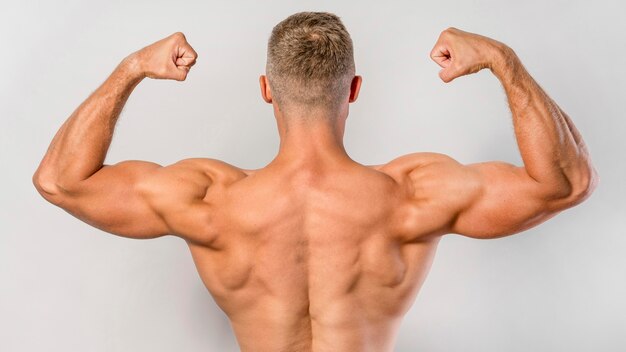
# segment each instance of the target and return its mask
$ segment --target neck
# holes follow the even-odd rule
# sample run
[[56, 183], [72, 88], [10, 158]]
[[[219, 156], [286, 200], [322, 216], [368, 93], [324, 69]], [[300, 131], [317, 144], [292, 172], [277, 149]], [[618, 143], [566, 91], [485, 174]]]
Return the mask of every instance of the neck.
[[288, 115], [275, 110], [280, 138], [279, 152], [272, 163], [283, 162], [303, 167], [314, 166], [341, 161], [351, 160], [344, 149], [343, 138], [347, 113], [335, 112], [337, 113], [309, 111], [305, 113], [292, 112]]

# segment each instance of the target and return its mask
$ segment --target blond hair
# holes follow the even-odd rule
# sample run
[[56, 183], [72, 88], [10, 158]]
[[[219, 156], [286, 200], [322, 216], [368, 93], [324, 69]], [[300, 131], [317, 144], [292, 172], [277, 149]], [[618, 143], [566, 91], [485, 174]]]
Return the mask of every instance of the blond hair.
[[289, 16], [274, 27], [268, 42], [267, 61], [266, 72], [273, 98], [282, 107], [288, 105], [309, 107], [337, 108], [342, 101], [347, 99], [351, 82], [355, 72], [352, 41], [348, 32], [338, 16], [325, 12], [301, 12]]

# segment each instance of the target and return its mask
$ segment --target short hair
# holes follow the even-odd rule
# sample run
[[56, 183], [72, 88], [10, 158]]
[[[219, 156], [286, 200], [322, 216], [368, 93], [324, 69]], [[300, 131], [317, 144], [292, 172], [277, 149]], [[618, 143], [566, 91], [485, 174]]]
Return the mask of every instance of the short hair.
[[268, 42], [267, 61], [266, 72], [273, 98], [281, 106], [288, 105], [335, 108], [347, 97], [352, 79], [355, 73], [352, 39], [339, 17], [331, 13], [325, 12], [299, 12], [288, 17], [274, 27]]

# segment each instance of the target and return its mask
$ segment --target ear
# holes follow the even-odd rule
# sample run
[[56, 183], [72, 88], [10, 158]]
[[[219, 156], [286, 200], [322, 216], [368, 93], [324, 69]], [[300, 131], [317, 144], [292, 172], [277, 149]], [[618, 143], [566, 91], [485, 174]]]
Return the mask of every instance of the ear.
[[265, 75], [261, 75], [259, 79], [261, 91], [261, 94], [264, 101], [271, 104], [273, 102], [270, 87], [266, 76]]
[[362, 77], [358, 75], [352, 79], [352, 80], [350, 88], [349, 103], [353, 103], [357, 100], [361, 85], [362, 81]]

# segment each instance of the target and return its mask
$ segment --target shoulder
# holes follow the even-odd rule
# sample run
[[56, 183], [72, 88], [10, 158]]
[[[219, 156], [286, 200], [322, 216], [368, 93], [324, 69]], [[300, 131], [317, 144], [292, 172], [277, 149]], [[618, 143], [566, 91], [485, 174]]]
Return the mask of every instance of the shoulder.
[[395, 178], [398, 177], [413, 177], [428, 171], [443, 171], [447, 169], [452, 170], [461, 166], [462, 166], [457, 160], [443, 153], [429, 152], [417, 152], [401, 156], [394, 159], [385, 164], [375, 165], [371, 165], [370, 167], [376, 170], [386, 173]]
[[168, 165], [155, 169], [150, 175], [140, 182], [139, 189], [146, 196], [170, 199], [173, 198], [202, 199], [210, 186], [217, 184], [228, 184], [233, 183], [243, 178], [247, 177], [247, 170], [239, 168], [220, 160], [208, 158], [187, 158]]
[[243, 169], [218, 159], [208, 158], [187, 158], [165, 167], [163, 170], [167, 172], [182, 174], [194, 174], [201, 175], [209, 179], [213, 182], [220, 181], [229, 182], [233, 182], [246, 177], [255, 171], [253, 170]]
[[452, 198], [460, 201], [481, 190], [480, 176], [474, 171], [448, 155], [434, 152], [419, 152], [401, 156], [392, 160], [386, 164], [379, 165], [377, 170], [387, 174], [406, 186], [416, 199], [439, 199], [446, 202], [450, 202]]
[[399, 223], [403, 224], [403, 232], [408, 234], [408, 238], [412, 241], [418, 238], [423, 238], [424, 234], [443, 234], [448, 230], [458, 209], [463, 208], [472, 197], [475, 192], [473, 187], [475, 178], [467, 173], [472, 171], [453, 158], [445, 154], [432, 152], [419, 152], [405, 155], [396, 158], [385, 164], [374, 166], [375, 169], [388, 175], [394, 179], [406, 193], [406, 200], [405, 205], [399, 213]]

